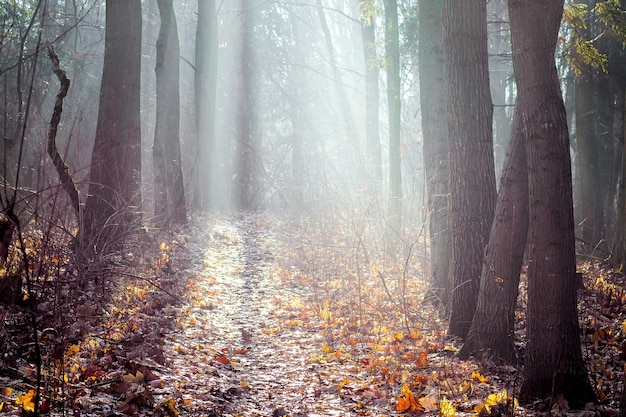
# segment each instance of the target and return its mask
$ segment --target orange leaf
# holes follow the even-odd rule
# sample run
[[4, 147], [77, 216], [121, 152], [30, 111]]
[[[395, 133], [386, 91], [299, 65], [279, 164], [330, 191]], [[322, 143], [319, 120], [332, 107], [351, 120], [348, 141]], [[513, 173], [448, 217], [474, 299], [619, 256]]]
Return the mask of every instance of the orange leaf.
[[428, 366], [428, 361], [427, 357], [428, 353], [425, 349], [424, 351], [422, 351], [415, 363], [417, 367], [423, 367]]
[[403, 412], [407, 411], [410, 407], [411, 405], [410, 401], [406, 398], [405, 397], [401, 397], [399, 398], [395, 408], [397, 412]]
[[401, 390], [403, 397], [400, 397], [396, 405], [396, 410], [400, 412], [404, 412], [409, 410], [414, 413], [417, 412], [421, 412], [425, 411], [425, 410], [421, 403], [415, 397], [413, 393], [408, 386], [404, 385]]
[[225, 365], [230, 364], [230, 361], [226, 355], [220, 355], [216, 357], [215, 356], [215, 360], [220, 363]]

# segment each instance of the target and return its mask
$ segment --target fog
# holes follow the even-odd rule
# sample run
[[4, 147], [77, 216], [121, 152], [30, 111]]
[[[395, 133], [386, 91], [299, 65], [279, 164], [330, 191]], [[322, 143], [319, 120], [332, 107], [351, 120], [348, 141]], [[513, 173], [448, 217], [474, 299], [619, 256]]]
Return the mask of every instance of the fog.
[[[217, 171], [213, 179], [200, 178], [201, 183], [212, 189], [212, 208], [237, 207], [235, 192], [241, 171], [240, 163], [247, 164], [255, 207], [282, 210], [297, 210], [339, 205], [362, 208], [372, 204], [384, 206], [384, 195], [375, 195], [376, 185], [368, 183], [365, 142], [365, 64], [357, 1], [302, 2], [234, 1], [218, 3], [218, 57], [215, 138], [216, 148], [211, 160]], [[413, 210], [421, 204], [422, 182], [416, 83], [411, 62], [402, 62], [405, 84], [403, 88], [403, 143], [406, 207]], [[184, 3], [177, 8], [181, 41], [182, 133], [187, 179], [192, 178], [195, 164], [193, 121], [193, 68], [190, 63], [195, 52], [195, 7]], [[374, 47], [381, 59], [366, 64], [379, 69], [380, 103], [379, 115], [384, 177], [382, 190], [386, 190], [388, 165], [387, 133], [382, 23], [374, 20], [379, 40]], [[243, 150], [238, 146], [241, 135], [248, 135], [250, 156], [246, 161], [237, 160]], [[148, 53], [147, 61], [154, 55]]]

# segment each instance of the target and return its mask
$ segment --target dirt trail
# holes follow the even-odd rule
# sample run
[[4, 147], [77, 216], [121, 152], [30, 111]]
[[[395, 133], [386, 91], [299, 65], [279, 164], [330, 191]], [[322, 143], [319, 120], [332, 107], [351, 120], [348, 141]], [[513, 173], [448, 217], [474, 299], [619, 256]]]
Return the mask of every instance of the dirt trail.
[[303, 331], [301, 327], [285, 325], [289, 318], [280, 306], [287, 302], [297, 302], [296, 292], [282, 287], [272, 276], [273, 258], [271, 251], [272, 235], [253, 215], [238, 215], [214, 224], [207, 220], [200, 220], [196, 231], [192, 232], [187, 243], [192, 259], [192, 266], [188, 272], [196, 277], [190, 286], [189, 303], [181, 312], [186, 327], [181, 332], [170, 337], [165, 352], [172, 374], [164, 378], [166, 384], [174, 387], [182, 415], [206, 416], [227, 415], [260, 416], [277, 416], [356, 415], [356, 403], [341, 397], [337, 385], [345, 378], [344, 371], [309, 359], [319, 353], [322, 337], [313, 329]]

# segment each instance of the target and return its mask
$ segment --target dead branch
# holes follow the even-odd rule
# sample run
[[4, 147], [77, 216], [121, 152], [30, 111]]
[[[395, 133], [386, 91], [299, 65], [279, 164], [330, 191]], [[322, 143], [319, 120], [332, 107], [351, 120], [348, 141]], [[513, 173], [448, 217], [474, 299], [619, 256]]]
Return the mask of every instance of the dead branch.
[[57, 171], [63, 186], [70, 199], [78, 220], [80, 219], [80, 206], [78, 190], [69, 171], [69, 167], [65, 162], [59, 152], [56, 143], [56, 137], [63, 107], [63, 100], [67, 94], [70, 85], [70, 81], [64, 70], [60, 68], [59, 58], [50, 42], [47, 42], [48, 53], [53, 65], [53, 70], [60, 82], [60, 87], [56, 97], [48, 133], [48, 152]]

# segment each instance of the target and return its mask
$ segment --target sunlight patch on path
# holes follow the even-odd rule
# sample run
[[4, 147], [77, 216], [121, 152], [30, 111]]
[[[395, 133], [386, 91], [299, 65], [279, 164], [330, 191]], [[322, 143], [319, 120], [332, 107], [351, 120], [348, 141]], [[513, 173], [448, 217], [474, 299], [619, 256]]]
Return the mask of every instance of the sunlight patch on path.
[[188, 247], [191, 253], [193, 266], [189, 272], [195, 277], [188, 285], [188, 306], [182, 309], [180, 321], [185, 329], [168, 340], [166, 356], [173, 373], [165, 382], [174, 386], [181, 415], [307, 416], [358, 415], [347, 407], [336, 386], [346, 377], [323, 364], [313, 362], [309, 359], [317, 354], [323, 341], [317, 331], [289, 325], [289, 315], [280, 306], [298, 299], [296, 294], [272, 279], [273, 257], [270, 252], [272, 236], [259, 215], [239, 214], [225, 220], [213, 221], [199, 218], [189, 237]]

